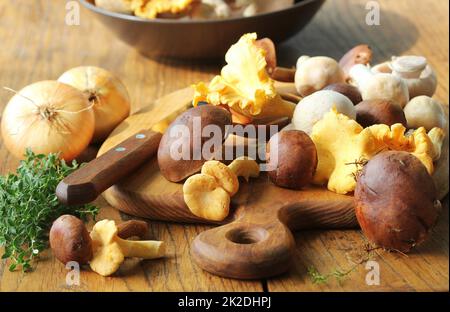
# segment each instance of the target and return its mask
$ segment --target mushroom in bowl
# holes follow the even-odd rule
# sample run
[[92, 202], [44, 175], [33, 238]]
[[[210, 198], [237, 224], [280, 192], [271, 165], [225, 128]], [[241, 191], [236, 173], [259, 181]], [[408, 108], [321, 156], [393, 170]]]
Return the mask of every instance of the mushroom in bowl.
[[[94, 0], [79, 0], [83, 5], [93, 13], [95, 17], [123, 41], [134, 47], [142, 54], [154, 58], [167, 57], [181, 59], [212, 59], [221, 58], [232, 44], [244, 33], [257, 32], [261, 38], [266, 37], [271, 38], [276, 44], [294, 35], [310, 21], [323, 4], [325, 0], [296, 0], [292, 6], [274, 12], [262, 13], [246, 17], [241, 16], [217, 19], [202, 19], [196, 20], [188, 19], [158, 18], [148, 19], [125, 13], [119, 13], [96, 6]], [[276, 25], [276, 27], [268, 27], [268, 25]]]

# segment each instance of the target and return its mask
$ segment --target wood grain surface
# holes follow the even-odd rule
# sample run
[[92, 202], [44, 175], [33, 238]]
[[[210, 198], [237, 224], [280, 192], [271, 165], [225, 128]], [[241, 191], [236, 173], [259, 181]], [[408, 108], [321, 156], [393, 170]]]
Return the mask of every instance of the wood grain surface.
[[[448, 237], [448, 199], [446, 199], [442, 216], [430, 240], [407, 256], [376, 250], [369, 255], [380, 264], [380, 286], [368, 286], [365, 279], [368, 271], [365, 267], [368, 257], [364, 249], [366, 241], [360, 231], [302, 231], [295, 235], [296, 243], [294, 267], [287, 273], [271, 280], [236, 281], [217, 277], [203, 271], [192, 262], [190, 247], [194, 236], [211, 227], [179, 225], [157, 222], [150, 222], [150, 236], [166, 241], [169, 251], [168, 259], [136, 263], [130, 259], [115, 277], [103, 278], [87, 270], [82, 272], [80, 287], [67, 287], [65, 281], [67, 270], [47, 252], [37, 264], [33, 273], [9, 272], [5, 260], [0, 265], [0, 291], [209, 291], [381, 291], [385, 290], [426, 291], [448, 291], [449, 272]], [[77, 26], [65, 26], [65, 1], [27, 0], [0, 1], [0, 39], [3, 47], [0, 51], [0, 84], [17, 90], [34, 81], [56, 78], [67, 69], [79, 65], [96, 65], [112, 70], [123, 79], [133, 100], [133, 111], [137, 111], [145, 105], [166, 94], [201, 80], [209, 80], [220, 68], [220, 64], [179, 63], [165, 59], [158, 63], [143, 57], [119, 41], [85, 11], [81, 10], [81, 24]], [[447, 1], [433, 0], [415, 1], [411, 0], [381, 1], [381, 26], [369, 26], [365, 24], [366, 0], [329, 0], [310, 25], [293, 39], [279, 46], [280, 64], [290, 67], [300, 54], [327, 55], [338, 58], [355, 44], [364, 42], [371, 45], [375, 53], [375, 62], [382, 61], [393, 55], [406, 54], [424, 55], [437, 72], [439, 82], [436, 98], [448, 104], [448, 47], [449, 5]], [[338, 269], [343, 271], [355, 268], [341, 284], [331, 278], [328, 284], [315, 285], [306, 272], [312, 266], [324, 275]], [[0, 140], [0, 173], [14, 170], [18, 163], [7, 151]], [[128, 219], [110, 207], [100, 198], [96, 204], [103, 208], [99, 218]], [[12, 94], [2, 90], [0, 108], [4, 107]]]

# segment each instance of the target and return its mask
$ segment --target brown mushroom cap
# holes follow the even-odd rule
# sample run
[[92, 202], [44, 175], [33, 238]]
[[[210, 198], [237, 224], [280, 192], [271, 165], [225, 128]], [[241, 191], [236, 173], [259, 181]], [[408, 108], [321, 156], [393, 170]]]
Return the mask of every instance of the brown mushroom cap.
[[383, 248], [405, 252], [424, 241], [437, 220], [441, 207], [440, 203], [437, 199], [437, 192], [433, 180], [420, 160], [408, 152], [388, 151], [379, 154], [370, 160], [359, 175], [355, 191], [355, 202], [357, 219], [366, 237], [373, 243]]
[[346, 96], [351, 100], [354, 105], [356, 105], [362, 101], [362, 97], [360, 91], [356, 87], [346, 83], [335, 83], [327, 86], [322, 90], [329, 90], [337, 92], [342, 94]]
[[385, 124], [389, 126], [398, 123], [402, 123], [407, 129], [407, 123], [404, 112], [400, 106], [388, 100], [374, 99], [376, 100], [366, 100], [361, 102], [355, 106], [356, 110], [356, 121], [364, 127], [368, 127], [375, 124]]
[[69, 215], [63, 215], [53, 222], [49, 235], [49, 240], [54, 256], [60, 261], [65, 264], [71, 261], [75, 261], [81, 264], [84, 264], [91, 260], [93, 254], [91, 238], [83, 222], [75, 216]]
[[[158, 162], [161, 173], [166, 179], [172, 182], [179, 182], [200, 170], [204, 162], [211, 159], [204, 159], [202, 151], [204, 143], [213, 137], [213, 134], [208, 133], [203, 136], [201, 132], [207, 125], [215, 125], [219, 127], [222, 135], [222, 143], [225, 138], [225, 127], [231, 124], [231, 114], [223, 108], [211, 105], [202, 105], [188, 110], [174, 120], [163, 136], [160, 143], [158, 151]], [[181, 145], [189, 147], [188, 155], [188, 159], [174, 159], [171, 155], [171, 146], [175, 143], [179, 143], [180, 139], [184, 144]], [[171, 130], [179, 126], [186, 126], [189, 133], [188, 137], [183, 135], [181, 139], [172, 133]], [[194, 129], [194, 120], [201, 120], [200, 129]], [[200, 144], [194, 144], [195, 140], [199, 140]]]
[[348, 78], [349, 72], [351, 68], [356, 64], [362, 64], [366, 65], [370, 63], [372, 59], [372, 51], [369, 46], [365, 44], [361, 44], [356, 46], [351, 49], [339, 60], [339, 64], [344, 72], [346, 76], [346, 81]]
[[[271, 138], [267, 147], [267, 153], [268, 167], [272, 170], [267, 173], [272, 182], [278, 186], [293, 189], [300, 189], [307, 185], [312, 181], [318, 162], [317, 151], [314, 143], [311, 139], [305, 132], [298, 130], [287, 130], [278, 133]], [[274, 159], [273, 155], [277, 155], [278, 159]]]

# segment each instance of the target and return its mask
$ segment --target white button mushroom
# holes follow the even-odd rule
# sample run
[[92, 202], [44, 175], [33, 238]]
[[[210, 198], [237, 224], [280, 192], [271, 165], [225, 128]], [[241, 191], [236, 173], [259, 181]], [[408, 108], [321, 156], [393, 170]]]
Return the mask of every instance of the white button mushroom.
[[401, 77], [406, 80], [408, 86], [410, 97], [411, 98], [422, 95], [433, 96], [437, 87], [437, 78], [434, 71], [431, 66], [427, 64], [426, 58], [419, 56], [403, 56], [394, 58], [391, 64], [392, 70], [392, 74]]
[[428, 132], [435, 127], [445, 129], [447, 125], [447, 119], [444, 111], [441, 104], [437, 101], [427, 96], [419, 96], [414, 98], [408, 103], [404, 109], [405, 115], [409, 128], [416, 129], [420, 127], [425, 127]]
[[351, 68], [349, 75], [353, 83], [355, 83], [360, 90], [363, 100], [369, 100], [376, 99], [389, 100], [399, 105], [403, 108], [409, 101], [409, 91], [406, 82], [401, 78], [392, 74], [384, 73], [373, 73], [369, 67], [361, 64], [357, 64]]
[[433, 96], [437, 87], [437, 78], [434, 70], [427, 62], [426, 58], [419, 56], [402, 56], [400, 57], [393, 57], [391, 61], [384, 62], [373, 67], [372, 70], [373, 73], [391, 73], [396, 76], [400, 77], [404, 79], [408, 87], [410, 99], [422, 95]]
[[315, 123], [322, 119], [325, 113], [329, 112], [334, 106], [338, 112], [348, 116], [349, 118], [356, 119], [356, 111], [352, 102], [345, 96], [337, 92], [329, 90], [323, 90], [314, 93], [302, 99], [298, 104], [293, 114], [292, 123], [296, 130], [301, 130], [309, 134], [310, 134]]
[[307, 96], [322, 89], [328, 85], [335, 83], [341, 83], [345, 82], [345, 74], [337, 62], [337, 61], [329, 57], [321, 56], [312, 57], [302, 56], [297, 60], [297, 68], [295, 76], [295, 85], [298, 93], [302, 96]]

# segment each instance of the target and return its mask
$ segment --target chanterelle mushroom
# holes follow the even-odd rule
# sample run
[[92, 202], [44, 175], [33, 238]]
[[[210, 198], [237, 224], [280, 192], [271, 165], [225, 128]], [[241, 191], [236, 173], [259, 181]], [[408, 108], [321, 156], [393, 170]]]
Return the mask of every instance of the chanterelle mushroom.
[[118, 270], [120, 266], [127, 257], [133, 257], [145, 259], [153, 259], [163, 257], [165, 250], [165, 246], [163, 242], [157, 241], [134, 241], [121, 239], [118, 235], [118, 229], [114, 221], [110, 220], [103, 220], [96, 223], [90, 234], [92, 240], [93, 252], [93, 257], [90, 263], [91, 269], [97, 273], [104, 276], [109, 276]]
[[233, 121], [237, 123], [249, 123], [253, 120], [258, 121], [258, 120], [269, 119], [273, 120], [284, 117], [291, 118], [295, 107], [293, 103], [283, 100], [276, 90], [274, 85], [275, 81], [271, 78], [267, 70], [267, 64], [266, 57], [267, 51], [256, 43], [257, 36], [256, 33], [250, 33], [242, 36], [237, 43], [231, 46], [225, 56], [227, 65], [222, 68], [221, 75], [215, 77], [208, 85], [202, 82], [199, 83], [194, 86], [195, 91], [192, 105], [196, 106], [201, 102], [206, 102], [213, 105], [227, 107], [233, 115]]
[[221, 221], [225, 219], [229, 214], [230, 198], [236, 194], [239, 189], [239, 185], [238, 176], [243, 176], [247, 181], [249, 177], [257, 177], [259, 174], [259, 166], [253, 159], [242, 157], [235, 160], [228, 166], [216, 160], [207, 161], [203, 166], [200, 174], [193, 175], [186, 180], [183, 186], [183, 194], [185, 202], [192, 213], [197, 216], [208, 220]]

